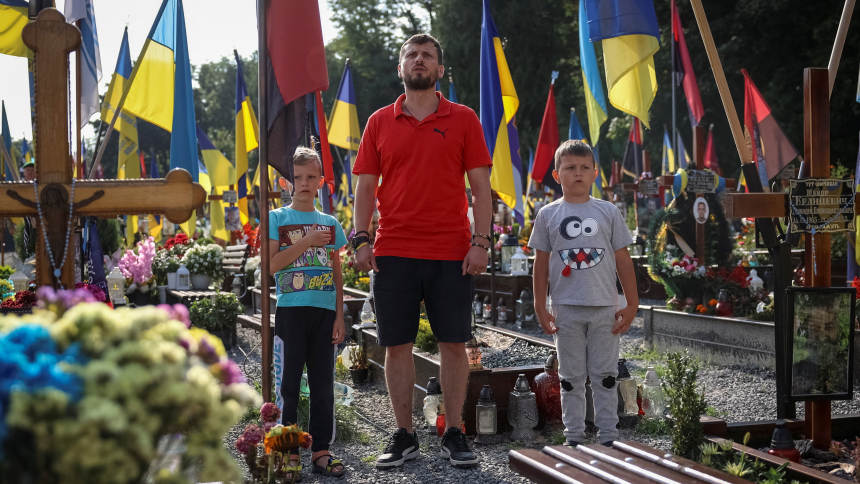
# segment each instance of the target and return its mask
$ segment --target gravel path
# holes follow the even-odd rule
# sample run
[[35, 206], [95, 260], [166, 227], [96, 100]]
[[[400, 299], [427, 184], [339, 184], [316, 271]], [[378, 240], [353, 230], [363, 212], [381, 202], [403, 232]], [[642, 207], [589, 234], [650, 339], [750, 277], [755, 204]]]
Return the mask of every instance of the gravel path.
[[[507, 452], [522, 445], [508, 441], [508, 432], [499, 436], [499, 443], [491, 445], [471, 445], [481, 459], [479, 467], [470, 470], [455, 469], [439, 456], [439, 439], [420, 430], [422, 456], [395, 470], [377, 471], [373, 465], [375, 456], [379, 454], [390, 432], [394, 431], [394, 419], [387, 393], [377, 390], [370, 385], [356, 386], [353, 406], [361, 416], [356, 426], [366, 435], [365, 443], [344, 444], [336, 441], [331, 450], [334, 455], [345, 462], [348, 477], [340, 481], [311, 473], [310, 452], [303, 456], [304, 482], [403, 483], [424, 482], [467, 483], [524, 483], [528, 481], [510, 471], [507, 464]], [[730, 422], [769, 419], [775, 419], [774, 398], [774, 372], [752, 367], [727, 367], [702, 363], [698, 381], [705, 394], [707, 403], [723, 418]], [[637, 317], [630, 330], [621, 338], [621, 354], [628, 359], [627, 366], [633, 376], [641, 380], [647, 367], [661, 365], [660, 356], [643, 350], [643, 320]], [[529, 363], [542, 363], [547, 356], [534, 351], [549, 351], [501, 336], [498, 343], [510, 345], [505, 353], [486, 351], [483, 357], [484, 366], [490, 367]], [[231, 357], [241, 365], [250, 381], [260, 383], [260, 335], [240, 327], [238, 334], [240, 344], [231, 351]], [[668, 436], [647, 437], [631, 429], [621, 429], [621, 440], [634, 440], [668, 451], [671, 444]], [[562, 443], [561, 427], [543, 429], [537, 439], [529, 447], [539, 449], [545, 445]], [[833, 414], [860, 413], [860, 387], [853, 401], [833, 402]], [[246, 424], [241, 422], [226, 435], [224, 441], [232, 453], [238, 457], [233, 444]], [[527, 327], [517, 331], [552, 341], [538, 326]], [[423, 415], [415, 414], [412, 419], [416, 428], [424, 429]], [[798, 405], [798, 416], [803, 417], [803, 405]], [[596, 438], [591, 428], [590, 440]], [[246, 467], [240, 458], [240, 466]]]

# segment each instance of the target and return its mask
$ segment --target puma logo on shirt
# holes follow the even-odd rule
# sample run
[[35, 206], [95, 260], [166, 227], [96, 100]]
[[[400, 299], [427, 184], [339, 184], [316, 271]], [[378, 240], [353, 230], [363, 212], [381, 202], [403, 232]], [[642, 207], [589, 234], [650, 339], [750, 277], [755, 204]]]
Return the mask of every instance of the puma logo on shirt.
[[438, 132], [438, 133], [442, 134], [443, 138], [445, 138], [445, 133], [449, 130], [447, 129], [444, 131], [439, 130], [438, 128], [434, 128], [434, 132]]

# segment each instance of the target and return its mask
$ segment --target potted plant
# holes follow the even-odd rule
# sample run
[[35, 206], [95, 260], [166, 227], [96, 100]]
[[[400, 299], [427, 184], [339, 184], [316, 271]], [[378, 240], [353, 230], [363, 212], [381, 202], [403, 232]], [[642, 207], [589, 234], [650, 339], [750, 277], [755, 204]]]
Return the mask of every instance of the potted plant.
[[[175, 275], [180, 266], [179, 257], [162, 247], [157, 251], [152, 264], [152, 271], [156, 281], [160, 303], [166, 303], [166, 289], [170, 288], [175, 290], [176, 286]], [[174, 280], [172, 287], [169, 280], [172, 273]]]
[[139, 306], [151, 304], [156, 286], [156, 279], [153, 274], [153, 262], [156, 252], [153, 236], [139, 242], [134, 250], [127, 250], [118, 263], [121, 274], [126, 278], [126, 293], [130, 303]]
[[190, 310], [190, 318], [193, 325], [207, 331], [221, 339], [226, 350], [230, 350], [232, 346], [232, 335], [235, 328], [237, 316], [244, 312], [244, 307], [239, 301], [235, 294], [227, 292], [218, 294], [210, 298], [201, 299], [193, 303]]
[[349, 347], [351, 364], [349, 368], [353, 383], [357, 385], [365, 383], [368, 378], [368, 370], [367, 353], [365, 349], [359, 346], [355, 345]]
[[190, 273], [193, 288], [203, 290], [207, 289], [211, 283], [212, 279], [220, 275], [223, 255], [223, 251], [221, 247], [216, 244], [196, 244], [186, 252], [183, 261]]

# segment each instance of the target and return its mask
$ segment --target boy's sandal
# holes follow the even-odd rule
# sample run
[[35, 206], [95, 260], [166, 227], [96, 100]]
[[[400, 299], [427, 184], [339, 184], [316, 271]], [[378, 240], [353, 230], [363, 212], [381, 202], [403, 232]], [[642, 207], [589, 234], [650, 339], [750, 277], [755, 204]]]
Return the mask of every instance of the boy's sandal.
[[[285, 482], [291, 481], [294, 475], [296, 476], [295, 482], [302, 482], [302, 472], [303, 467], [300, 460], [300, 456], [291, 455], [287, 463], [296, 463], [292, 466], [285, 465], [284, 470]], [[291, 458], [293, 457], [298, 457], [295, 459]]]
[[[316, 459], [314, 460], [313, 469], [313, 473], [320, 473], [327, 476], [336, 477], [341, 477], [345, 475], [345, 467], [339, 459], [335, 459], [329, 454], [321, 455]], [[317, 465], [318, 461], [324, 458], [328, 458], [328, 462], [325, 467]], [[341, 470], [334, 470], [339, 467]]]

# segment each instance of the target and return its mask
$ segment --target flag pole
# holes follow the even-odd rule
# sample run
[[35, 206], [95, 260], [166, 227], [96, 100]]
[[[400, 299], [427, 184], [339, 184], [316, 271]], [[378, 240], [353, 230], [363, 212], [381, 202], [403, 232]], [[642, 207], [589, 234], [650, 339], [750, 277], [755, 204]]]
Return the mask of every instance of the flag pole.
[[753, 162], [751, 152], [746, 148], [746, 144], [738, 115], [729, 90], [725, 76], [701, 0], [690, 0], [695, 16], [715, 78], [724, 109], [726, 112], [733, 137], [741, 162], [745, 165]]
[[672, 131], [673, 135], [671, 139], [671, 143], [670, 148], [676, 153], [677, 140], [676, 121], [676, 89], [675, 66], [675, 12], [676, 6], [674, 0], [671, 0], [671, 6], [670, 10], [671, 24], [670, 35], [671, 63], [672, 67], [671, 72], [671, 89], [672, 111]]
[[[77, 179], [83, 179], [85, 175], [82, 163], [81, 150], [81, 126], [82, 120], [81, 105], [82, 89], [81, 91], [82, 73], [81, 65], [83, 44], [76, 50], [76, 125], [75, 129], [76, 137], [76, 145], [75, 152]], [[81, 28], [82, 22], [80, 19], [75, 22], [79, 31]]]
[[829, 94], [832, 95], [835, 80], [845, 40], [850, 22], [853, 12], [855, 0], [846, 0], [845, 2], [836, 37], [828, 65], [829, 77]]
[[[267, 33], [266, 12], [267, 0], [257, 0], [258, 17], [258, 104], [259, 114], [263, 127], [260, 131], [259, 158], [260, 182], [261, 187], [265, 187], [265, 193], [260, 193], [268, 201], [268, 123], [267, 74], [269, 59], [267, 47]], [[270, 323], [270, 304], [269, 283], [270, 279], [269, 238], [269, 226], [268, 213], [260, 213], [260, 221], [259, 228], [261, 235], [261, 302], [262, 372], [262, 390], [264, 402], [271, 401], [271, 379], [272, 343]], [[268, 203], [261, 206], [268, 208]]]

